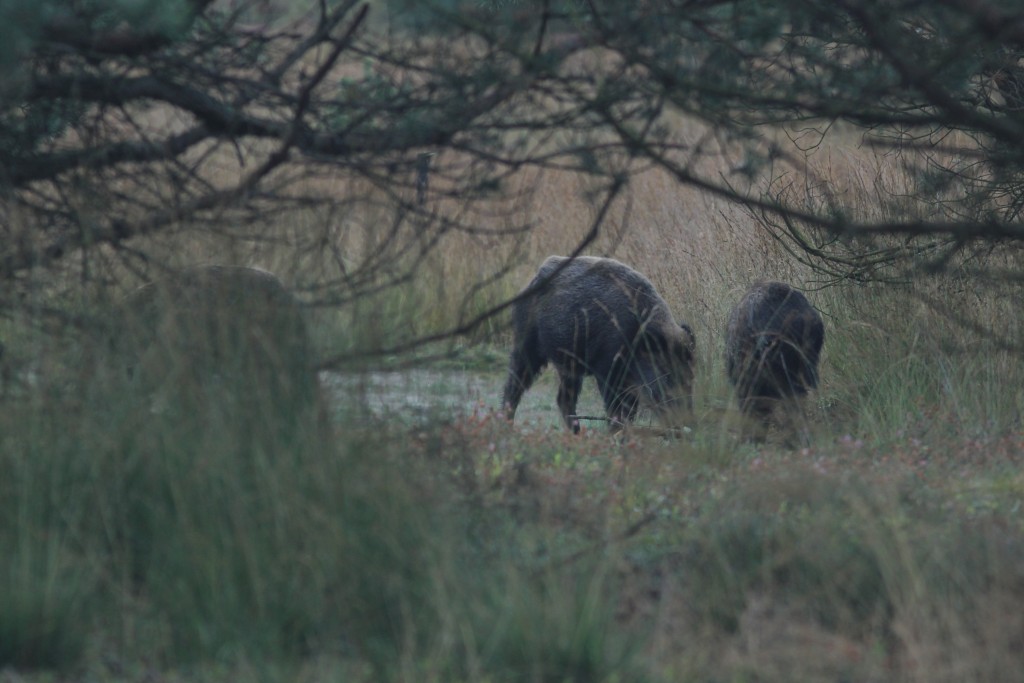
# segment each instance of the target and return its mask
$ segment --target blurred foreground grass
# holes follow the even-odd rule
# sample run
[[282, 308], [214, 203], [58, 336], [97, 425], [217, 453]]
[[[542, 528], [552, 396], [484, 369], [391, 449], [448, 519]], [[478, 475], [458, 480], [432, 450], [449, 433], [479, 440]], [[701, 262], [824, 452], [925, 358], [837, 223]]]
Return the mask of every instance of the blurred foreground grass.
[[[38, 312], [93, 304], [82, 281], [41, 273], [37, 298], [0, 320], [5, 352], [0, 380], [0, 680], [223, 681], [720, 681], [1009, 681], [1024, 671], [1024, 498], [1021, 358], [997, 340], [1020, 338], [1019, 284], [986, 282], [955, 270], [937, 277], [893, 272], [891, 283], [823, 282], [739, 210], [650, 171], [632, 179], [628, 201], [612, 213], [592, 249], [640, 266], [697, 336], [697, 420], [686, 439], [612, 438], [598, 422], [574, 438], [560, 428], [550, 370], [528, 394], [513, 427], [496, 415], [506, 351], [501, 343], [410, 372], [390, 366], [322, 376], [331, 414], [327, 429], [271, 407], [274, 396], [218, 394], [212, 410], [166, 409], [91, 371], [91, 354], [72, 327], [52, 335]], [[568, 252], [587, 229], [592, 210], [579, 178], [549, 171], [514, 217], [495, 211], [483, 214], [533, 226], [519, 241], [456, 233], [415, 264], [414, 277], [357, 299], [313, 308], [313, 338], [327, 357], [385, 349], [450, 328], [518, 291], [547, 254]], [[721, 336], [725, 312], [749, 281], [769, 277], [799, 284], [827, 319], [821, 388], [809, 404], [813, 443], [800, 451], [737, 442], [732, 402], [722, 369]], [[189, 234], [158, 251], [170, 262], [210, 259], [264, 265], [307, 298], [338, 276], [326, 249], [298, 259], [287, 245], [336, 226], [312, 209], [267, 227], [286, 231], [281, 240], [216, 247]], [[894, 163], [857, 148], [849, 166], [824, 170], [851, 187], [840, 196], [869, 219], [886, 206], [872, 190], [875, 166]], [[375, 234], [387, 215], [350, 212], [331, 245], [349, 258], [376, 253]], [[508, 336], [499, 316], [475, 331], [473, 342], [499, 342]], [[597, 392], [587, 383], [580, 410], [600, 415]], [[992, 252], [994, 263], [1019, 272], [1019, 255]], [[359, 186], [336, 191], [362, 197]]]
[[[551, 377], [527, 394], [526, 419], [513, 427], [492, 412], [502, 376], [444, 369], [385, 386], [386, 396], [415, 396], [434, 409], [400, 418], [383, 410], [339, 411], [329, 432], [272, 429], [284, 416], [158, 414], [124, 395], [27, 394], [0, 413], [3, 478], [0, 482], [0, 667], [28, 680], [52, 680], [52, 676], [98, 680], [219, 680], [654, 681], [980, 681], [1013, 680], [1021, 669], [1024, 631], [1024, 478], [1019, 469], [1024, 437], [1010, 430], [983, 436], [934, 430], [867, 440], [842, 433], [820, 433], [813, 446], [797, 452], [737, 443], [727, 428], [700, 428], [687, 440], [613, 438], [597, 427], [574, 439], [558, 427]], [[382, 386], [364, 380], [362, 396], [345, 383], [333, 403], [360, 402]]]

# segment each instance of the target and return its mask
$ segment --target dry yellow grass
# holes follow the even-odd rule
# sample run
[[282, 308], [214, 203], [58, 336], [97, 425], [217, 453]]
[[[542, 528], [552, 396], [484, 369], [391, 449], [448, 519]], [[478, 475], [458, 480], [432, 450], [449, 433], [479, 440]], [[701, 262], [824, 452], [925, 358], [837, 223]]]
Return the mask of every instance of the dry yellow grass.
[[[372, 319], [372, 331], [343, 348], [352, 351], [368, 338], [381, 347], [449, 329], [511, 296], [528, 281], [546, 255], [570, 253], [591, 229], [600, 209], [599, 180], [568, 171], [525, 169], [506, 178], [503, 195], [470, 203], [449, 194], [452, 176], [466, 170], [467, 159], [444, 152], [433, 159], [428, 220], [403, 215], [394, 198], [412, 199], [415, 191], [411, 171], [379, 185], [331, 170], [289, 180], [293, 191], [324, 198], [323, 205], [274, 214], [263, 223], [182, 229], [143, 239], [138, 246], [159, 261], [179, 265], [219, 262], [262, 267], [277, 273], [309, 301], [323, 300], [328, 319], [338, 315], [348, 329]], [[661, 169], [637, 166], [585, 253], [614, 256], [647, 274], [677, 314], [695, 327], [704, 368], [715, 374], [725, 313], [749, 283], [759, 279], [781, 279], [811, 291], [812, 301], [824, 312], [829, 329], [872, 330], [904, 338], [903, 331], [953, 329], [929, 301], [982, 321], [1006, 322], [1009, 300], [1004, 291], [987, 292], [950, 278], [927, 280], [899, 294], [849, 283], [820, 292], [821, 278], [794, 258], [759, 225], [754, 215], [734, 203], [680, 183]], [[911, 216], [931, 204], [918, 202], [905, 166], [908, 156], [893, 157], [864, 146], [853, 132], [834, 133], [802, 158], [798, 148], [807, 141], [799, 138], [787, 150], [804, 165], [773, 170], [788, 199], [813, 211], [837, 205], [857, 220], [874, 221]], [[726, 152], [697, 159], [702, 171], [727, 176], [735, 161]], [[697, 123], [675, 117], [675, 139], [692, 144], [707, 132]], [[226, 157], [220, 174], [237, 175], [239, 169]], [[396, 284], [367, 296], [357, 294], [390, 281]], [[503, 316], [483, 330], [500, 333]], [[956, 331], [957, 343], [969, 343], [973, 337]]]
[[[509, 175], [493, 198], [465, 201], [456, 190], [456, 181], [473, 171], [472, 159], [446, 150], [432, 159], [431, 192], [424, 216], [410, 215], [396, 200], [413, 201], [416, 175], [409, 165], [373, 181], [327, 165], [269, 179], [283, 195], [317, 199], [294, 209], [238, 218], [176, 227], [132, 241], [131, 247], [149, 257], [149, 263], [173, 266], [219, 263], [262, 267], [277, 274], [304, 300], [318, 305], [317, 341], [328, 358], [375, 348], [402, 347], [411, 339], [450, 330], [516, 294], [547, 255], [574, 251], [601, 212], [603, 180], [575, 172], [527, 167]], [[865, 389], [849, 379], [867, 374], [850, 360], [878, 365], [877, 353], [894, 356], [893, 363], [974, 345], [984, 335], [950, 321], [963, 317], [982, 327], [994, 325], [1003, 340], [1019, 338], [1014, 287], [981, 285], [957, 274], [925, 278], [899, 290], [848, 283], [823, 288], [823, 278], [795, 258], [759, 224], [756, 216], [735, 203], [681, 183], [664, 170], [633, 163], [628, 181], [608, 210], [588, 254], [614, 256], [647, 274], [676, 314], [696, 330], [704, 403], [718, 407], [728, 399], [721, 372], [721, 337], [727, 310], [753, 280], [782, 279], [806, 290], [825, 317], [828, 331], [823, 360], [825, 385], [837, 382], [854, 394]], [[779, 193], [799, 207], [815, 211], [839, 209], [857, 221], [877, 221], [941, 215], [944, 206], [933, 197], [921, 197], [906, 167], [926, 163], [925, 154], [890, 155], [865, 145], [857, 131], [833, 129], [824, 140], [805, 130], [775, 131], [769, 141], [783, 146], [791, 162], [769, 170], [749, 191]], [[673, 141], [705, 177], [740, 183], [742, 155], [699, 123], [674, 114], [665, 118]], [[131, 253], [95, 252], [89, 271], [113, 277], [126, 291], [152, 276]], [[228, 187], [254, 164], [226, 146], [209, 155], [203, 177], [214, 187]], [[474, 331], [475, 338], [506, 344], [503, 314]], [[993, 354], [985, 372], [1013, 377], [1019, 363], [1011, 354]], [[567, 69], [609, 68], [607, 54], [581, 53]], [[569, 133], [528, 143], [533, 150], [557, 150], [572, 139]], [[363, 66], [352, 63], [339, 66], [338, 75], [359, 80]], [[255, 156], [265, 154], [272, 145], [261, 143], [240, 150]], [[167, 126], [166, 116], [157, 110], [146, 115], [154, 126]], [[465, 58], [467, 48], [448, 46], [445, 59]], [[62, 291], [74, 290], [81, 278], [77, 271]], [[609, 159], [609, 166], [626, 167], [623, 159]]]

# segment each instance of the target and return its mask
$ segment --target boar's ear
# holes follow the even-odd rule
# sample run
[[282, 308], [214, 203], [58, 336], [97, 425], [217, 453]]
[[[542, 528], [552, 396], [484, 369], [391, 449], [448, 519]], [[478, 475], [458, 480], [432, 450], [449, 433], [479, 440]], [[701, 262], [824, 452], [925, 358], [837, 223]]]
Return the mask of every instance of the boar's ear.
[[665, 340], [666, 346], [666, 350], [674, 360], [672, 361], [679, 363], [685, 367], [693, 365], [696, 348], [696, 344], [694, 335], [690, 327], [684, 323], [680, 323], [680, 333], [668, 335]]

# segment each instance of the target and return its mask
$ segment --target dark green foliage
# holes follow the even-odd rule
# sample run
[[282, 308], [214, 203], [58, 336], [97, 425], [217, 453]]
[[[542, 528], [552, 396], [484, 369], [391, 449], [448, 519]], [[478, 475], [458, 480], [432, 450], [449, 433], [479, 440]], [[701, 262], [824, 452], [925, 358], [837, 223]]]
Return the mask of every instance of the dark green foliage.
[[[84, 620], [90, 612], [83, 607], [91, 587], [82, 584], [81, 578], [67, 571], [54, 573], [53, 568], [45, 565], [34, 566], [34, 557], [26, 560], [23, 553], [16, 553], [3, 559], [13, 567], [0, 569], [0, 666], [22, 669], [61, 669], [71, 667], [80, 661], [90, 629], [90, 623]], [[29, 555], [45, 551], [41, 547], [25, 551]], [[21, 572], [27, 561], [31, 568]]]
[[[7, 665], [53, 667], [75, 662], [93, 620], [115, 623], [132, 615], [116, 613], [123, 590], [140, 597], [150, 615], [169, 625], [169, 642], [146, 644], [169, 662], [237, 654], [283, 657], [334, 644], [392, 641], [392, 652], [404, 634], [400, 623], [407, 607], [420, 614], [416, 585], [426, 567], [427, 536], [394, 483], [397, 475], [388, 459], [369, 457], [379, 446], [350, 439], [345, 449], [334, 448], [316, 430], [285, 442], [253, 441], [248, 422], [191, 421], [153, 415], [107, 394], [104, 410], [79, 416], [21, 413], [17, 430], [5, 420], [6, 445], [2, 465], [9, 474], [0, 486], [0, 536], [5, 562], [0, 579], [0, 634], [0, 654]], [[94, 572], [105, 580], [87, 579]]]
[[16, 162], [29, 157], [41, 145], [50, 143], [67, 131], [83, 113], [85, 108], [81, 103], [70, 100], [56, 100], [28, 106], [16, 112], [0, 111], [0, 152], [9, 163]]
[[[93, 47], [100, 53], [111, 43], [133, 31], [148, 40], [150, 47], [184, 36], [196, 16], [191, 0], [101, 0], [71, 5], [53, 0], [11, 0], [0, 5], [0, 93], [5, 101], [0, 113], [0, 156], [6, 164], [31, 162], [33, 154], [83, 122], [83, 117], [90, 109], [87, 101], [98, 94], [79, 91], [56, 96], [42, 96], [30, 88], [31, 79], [56, 72], [57, 54], [79, 50], [88, 54]], [[33, 53], [41, 55], [40, 62], [35, 64], [27, 56]], [[0, 186], [4, 181], [4, 173], [0, 171]], [[34, 65], [40, 73], [32, 73]]]
[[399, 27], [433, 31], [442, 34], [459, 27], [469, 27], [475, 30], [499, 28], [509, 30], [518, 25], [520, 29], [533, 22], [543, 13], [547, 13], [549, 20], [555, 21], [557, 25], [585, 16], [586, 2], [582, 0], [550, 0], [546, 2], [535, 0], [429, 0], [425, 2], [413, 0], [387, 0], [386, 4], [393, 24]]
[[487, 620], [473, 624], [483, 643], [479, 656], [484, 670], [492, 672], [497, 680], [550, 683], [627, 680], [641, 682], [648, 678], [635, 659], [639, 641], [616, 624], [614, 609], [617, 584], [604, 568], [585, 562], [579, 567], [540, 576], [524, 584], [510, 572], [500, 575], [487, 594], [491, 601], [488, 610], [477, 613]]
[[[59, 519], [51, 501], [28, 498], [33, 495], [48, 496], [46, 482], [28, 480], [51, 474], [39, 471], [28, 472], [26, 467], [11, 468], [16, 462], [0, 456], [0, 464], [5, 470], [5, 482], [0, 484], [0, 514], [5, 521], [0, 526], [0, 611], [0, 667], [63, 669], [76, 665], [82, 655], [91, 627], [88, 617], [94, 607], [95, 567], [74, 548], [76, 538]], [[68, 512], [82, 513], [73, 500], [68, 500]], [[50, 523], [38, 518], [43, 515], [51, 516]]]

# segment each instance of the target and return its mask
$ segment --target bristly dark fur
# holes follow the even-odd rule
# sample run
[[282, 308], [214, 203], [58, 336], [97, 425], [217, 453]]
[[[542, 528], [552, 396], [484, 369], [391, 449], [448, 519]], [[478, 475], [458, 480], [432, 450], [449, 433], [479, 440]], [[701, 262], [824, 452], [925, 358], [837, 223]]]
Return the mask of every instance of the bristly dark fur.
[[761, 282], [753, 285], [730, 312], [727, 326], [725, 359], [728, 377], [735, 389], [740, 408], [746, 414], [766, 422], [778, 401], [792, 403], [818, 386], [818, 363], [825, 336], [822, 318], [801, 292], [782, 282]]
[[695, 340], [689, 326], [674, 322], [668, 307], [647, 278], [622, 263], [610, 258], [553, 256], [546, 259], [525, 291], [537, 290], [517, 303], [513, 310], [514, 346], [510, 356], [508, 377], [502, 400], [507, 417], [512, 420], [522, 396], [549, 361], [555, 366], [560, 378], [557, 401], [568, 429], [579, 431], [578, 421], [572, 418], [585, 375], [595, 376], [613, 427], [632, 421], [641, 405], [650, 407], [666, 422], [678, 422], [681, 413], [691, 412]]

